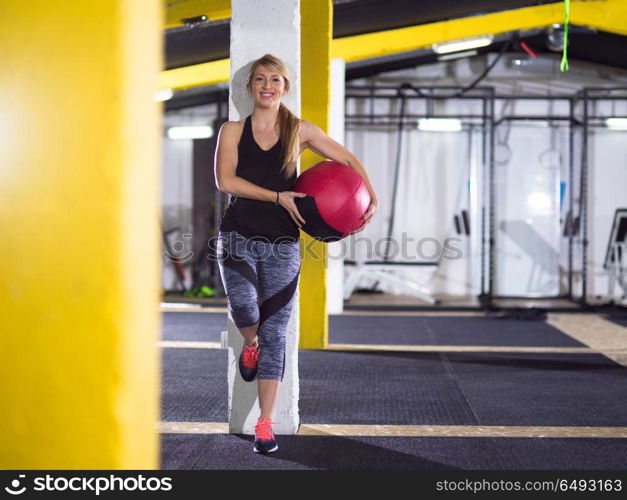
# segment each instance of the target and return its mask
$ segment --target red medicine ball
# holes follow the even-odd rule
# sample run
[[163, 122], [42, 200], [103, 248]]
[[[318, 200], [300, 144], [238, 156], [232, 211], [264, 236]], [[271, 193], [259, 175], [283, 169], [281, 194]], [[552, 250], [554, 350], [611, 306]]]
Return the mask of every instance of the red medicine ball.
[[297, 178], [293, 190], [297, 192], [305, 193], [309, 196], [294, 199], [300, 213], [307, 223], [301, 228], [311, 236], [321, 241], [330, 242], [342, 239], [364, 224], [363, 216], [366, 212], [371, 201], [369, 192], [360, 175], [350, 166], [334, 161], [324, 161], [307, 169]]

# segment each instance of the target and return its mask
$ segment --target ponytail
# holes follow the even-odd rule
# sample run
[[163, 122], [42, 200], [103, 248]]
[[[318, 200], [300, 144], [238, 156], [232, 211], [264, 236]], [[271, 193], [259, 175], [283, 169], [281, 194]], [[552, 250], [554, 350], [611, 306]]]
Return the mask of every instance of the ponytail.
[[278, 114], [278, 120], [279, 134], [281, 139], [283, 151], [282, 165], [281, 169], [287, 179], [296, 172], [297, 163], [300, 151], [299, 134], [301, 122], [283, 103], [280, 103]]

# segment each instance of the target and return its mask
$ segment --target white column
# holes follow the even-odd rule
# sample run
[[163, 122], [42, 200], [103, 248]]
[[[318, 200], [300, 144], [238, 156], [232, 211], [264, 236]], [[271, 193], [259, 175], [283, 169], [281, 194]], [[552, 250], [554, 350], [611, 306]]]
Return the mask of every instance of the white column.
[[[341, 59], [331, 59], [331, 95], [329, 136], [339, 143], [344, 145], [344, 138], [345, 126], [344, 122], [345, 110], [345, 61]], [[341, 242], [328, 243], [327, 295], [327, 309], [329, 314], [341, 314], [343, 310], [343, 300], [344, 270], [342, 249], [345, 244]]]
[[[230, 85], [229, 120], [236, 121], [247, 116], [253, 112], [253, 102], [246, 89], [246, 79], [252, 62], [267, 53], [277, 56], [287, 64], [290, 78], [290, 91], [281, 101], [294, 113], [300, 117], [300, 0], [232, 0], [230, 59]], [[229, 315], [228, 324], [228, 351], [229, 429], [231, 433], [254, 434], [254, 426], [260, 413], [257, 395], [257, 380], [246, 382], [239, 375], [238, 360], [243, 344], [243, 339]], [[297, 287], [293, 311], [287, 327], [286, 364], [284, 376], [273, 418], [278, 424], [273, 427], [275, 434], [296, 434], [299, 425], [298, 406], [299, 388], [298, 371], [299, 299]]]

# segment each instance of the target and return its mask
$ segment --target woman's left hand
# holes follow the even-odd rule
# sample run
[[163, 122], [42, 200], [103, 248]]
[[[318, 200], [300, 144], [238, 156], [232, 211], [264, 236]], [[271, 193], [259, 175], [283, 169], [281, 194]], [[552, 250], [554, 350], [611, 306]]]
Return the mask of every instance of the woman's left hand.
[[371, 202], [366, 212], [363, 217], [364, 222], [359, 228], [349, 234], [355, 234], [364, 230], [366, 226], [370, 223], [372, 218], [376, 212], [378, 208], [378, 201], [376, 197], [372, 197]]

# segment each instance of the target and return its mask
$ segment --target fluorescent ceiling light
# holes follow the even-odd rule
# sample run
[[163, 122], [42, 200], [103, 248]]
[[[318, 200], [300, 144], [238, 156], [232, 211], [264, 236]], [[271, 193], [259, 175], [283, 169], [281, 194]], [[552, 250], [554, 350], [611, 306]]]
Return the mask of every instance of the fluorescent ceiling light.
[[462, 125], [461, 120], [457, 119], [443, 118], [427, 118], [425, 119], [420, 119], [418, 122], [418, 126], [419, 130], [423, 131], [440, 132], [458, 132], [462, 130]]
[[627, 130], [627, 118], [606, 118], [605, 123], [606, 127], [611, 130]]
[[538, 191], [532, 192], [527, 196], [527, 205], [531, 208], [543, 213], [553, 208], [553, 200], [551, 196], [545, 192]]
[[166, 88], [168, 89], [162, 89], [157, 91], [154, 95], [154, 100], [157, 101], [166, 101], [172, 98], [173, 97], [173, 93], [172, 89]]
[[167, 134], [168, 138], [173, 139], [196, 139], [209, 138], [213, 136], [213, 130], [211, 126], [176, 126], [168, 128]]
[[462, 58], [469, 57], [477, 55], [477, 51], [475, 50], [471, 50], [467, 51], [446, 54], [438, 57], [438, 61], [444, 61], [457, 59]]
[[438, 54], [443, 54], [474, 49], [490, 45], [493, 40], [493, 35], [486, 35], [477, 37], [462, 39], [446, 42], [433, 44], [432, 49]]

